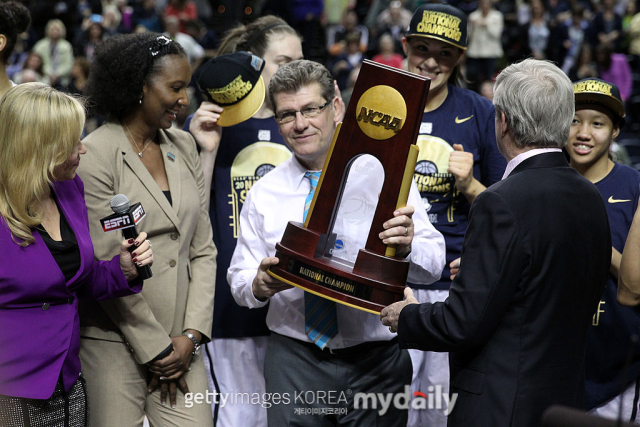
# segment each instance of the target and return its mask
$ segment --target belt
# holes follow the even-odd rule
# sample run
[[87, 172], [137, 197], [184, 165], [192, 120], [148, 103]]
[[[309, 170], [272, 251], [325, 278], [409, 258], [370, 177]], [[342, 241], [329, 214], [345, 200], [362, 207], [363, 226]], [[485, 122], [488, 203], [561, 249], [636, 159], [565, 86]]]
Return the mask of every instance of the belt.
[[374, 341], [366, 342], [353, 346], [343, 348], [333, 349], [326, 347], [322, 349], [312, 342], [306, 342], [292, 338], [286, 337], [300, 344], [310, 348], [315, 351], [327, 356], [350, 356], [362, 354], [377, 349], [385, 347], [390, 347], [397, 344], [398, 337], [385, 341]]

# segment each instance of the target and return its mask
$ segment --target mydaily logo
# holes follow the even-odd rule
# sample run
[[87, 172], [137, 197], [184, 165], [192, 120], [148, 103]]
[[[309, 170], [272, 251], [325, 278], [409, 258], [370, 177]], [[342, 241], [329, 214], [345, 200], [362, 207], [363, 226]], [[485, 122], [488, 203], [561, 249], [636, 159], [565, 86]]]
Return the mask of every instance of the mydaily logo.
[[453, 393], [450, 397], [448, 393], [442, 393], [442, 385], [429, 386], [426, 394], [419, 391], [414, 392], [413, 399], [411, 395], [410, 386], [406, 385], [404, 393], [356, 393], [354, 397], [354, 409], [377, 409], [379, 415], [384, 415], [392, 405], [397, 409], [417, 409], [442, 410], [445, 416], [448, 416], [452, 411], [458, 396], [457, 393]]

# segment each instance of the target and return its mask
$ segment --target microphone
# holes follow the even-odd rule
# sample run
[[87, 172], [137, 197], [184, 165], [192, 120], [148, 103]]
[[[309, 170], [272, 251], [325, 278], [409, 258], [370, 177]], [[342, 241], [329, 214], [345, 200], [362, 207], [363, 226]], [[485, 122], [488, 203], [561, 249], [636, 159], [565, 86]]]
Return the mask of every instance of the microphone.
[[[100, 220], [104, 232], [108, 232], [118, 230], [122, 230], [123, 237], [128, 240], [137, 238], [138, 234], [136, 226], [144, 217], [145, 213], [140, 203], [136, 203], [132, 207], [128, 198], [122, 194], [117, 194], [110, 200], [110, 207], [115, 213]], [[139, 279], [146, 280], [153, 276], [149, 265], [140, 267], [136, 266]], [[129, 247], [129, 252], [134, 252], [135, 246]]]
[[619, 420], [601, 418], [595, 415], [590, 415], [576, 409], [558, 405], [554, 405], [545, 411], [542, 418], [542, 426], [547, 427], [632, 427], [636, 424], [626, 423]]

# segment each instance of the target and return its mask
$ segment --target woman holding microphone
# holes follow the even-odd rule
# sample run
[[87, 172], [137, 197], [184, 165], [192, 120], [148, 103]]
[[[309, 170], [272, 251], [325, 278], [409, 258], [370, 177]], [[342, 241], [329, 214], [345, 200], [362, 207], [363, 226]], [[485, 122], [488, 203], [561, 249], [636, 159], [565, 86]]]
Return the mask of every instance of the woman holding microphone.
[[39, 83], [27, 83], [10, 89], [4, 96], [0, 108], [0, 340], [0, 425], [7, 426], [45, 425], [54, 427], [71, 426], [85, 426], [87, 422], [87, 397], [78, 354], [80, 345], [80, 324], [78, 314], [78, 298], [101, 300], [139, 293], [143, 284], [137, 277], [136, 266], [152, 265], [153, 256], [144, 231], [134, 240], [117, 241], [109, 253], [118, 255], [112, 258], [105, 253], [104, 261], [95, 261], [84, 197], [84, 185], [75, 172], [87, 150], [79, 139], [84, 126], [85, 112], [81, 101]]

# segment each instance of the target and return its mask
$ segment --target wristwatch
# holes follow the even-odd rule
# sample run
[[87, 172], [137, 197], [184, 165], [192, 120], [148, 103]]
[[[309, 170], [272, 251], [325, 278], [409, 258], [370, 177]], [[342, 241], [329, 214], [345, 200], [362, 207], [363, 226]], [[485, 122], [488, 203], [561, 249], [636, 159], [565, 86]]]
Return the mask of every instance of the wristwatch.
[[201, 345], [193, 334], [189, 332], [183, 332], [182, 335], [187, 337], [192, 341], [194, 345], [194, 349], [192, 353], [193, 355], [197, 355], [200, 351]]

